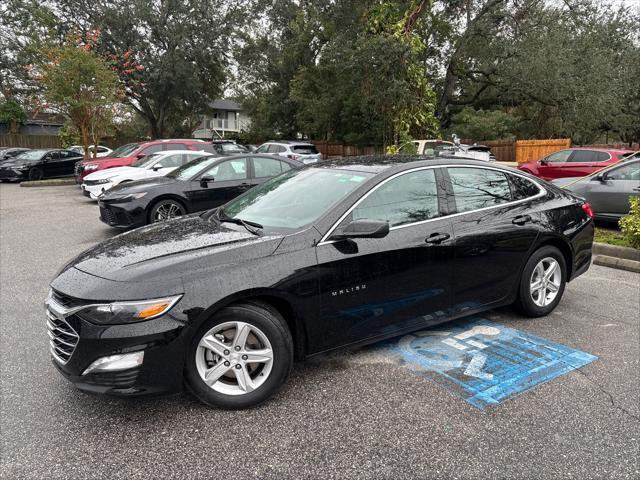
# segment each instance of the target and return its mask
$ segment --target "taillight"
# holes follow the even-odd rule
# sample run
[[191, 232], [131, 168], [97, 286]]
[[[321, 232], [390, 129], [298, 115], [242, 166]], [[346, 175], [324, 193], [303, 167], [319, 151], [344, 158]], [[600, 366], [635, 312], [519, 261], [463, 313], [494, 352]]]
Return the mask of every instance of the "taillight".
[[581, 205], [582, 210], [586, 213], [589, 218], [593, 218], [594, 217], [594, 213], [591, 205], [587, 202], [586, 202]]

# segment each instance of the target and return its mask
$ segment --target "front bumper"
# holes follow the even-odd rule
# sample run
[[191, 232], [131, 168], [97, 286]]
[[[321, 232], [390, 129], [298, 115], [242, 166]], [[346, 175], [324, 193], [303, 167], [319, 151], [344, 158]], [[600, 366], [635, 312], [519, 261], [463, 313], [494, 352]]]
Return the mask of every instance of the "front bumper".
[[0, 168], [0, 180], [17, 181], [24, 180], [27, 172], [23, 171], [15, 171], [11, 169], [7, 168]]
[[130, 202], [111, 204], [107, 202], [99, 201], [98, 204], [100, 212], [100, 220], [111, 227], [124, 229], [142, 226], [146, 224], [146, 210], [139, 203], [135, 201]]
[[93, 185], [88, 185], [87, 183], [83, 183], [81, 186], [84, 195], [94, 200], [97, 200], [99, 195], [106, 191], [110, 189], [114, 185], [111, 183], [105, 183]]
[[[171, 312], [159, 318], [143, 322], [121, 325], [97, 325], [89, 322], [76, 313], [65, 317], [60, 315], [60, 309], [49, 305], [47, 312], [47, 323], [52, 361], [59, 372], [79, 389], [94, 393], [123, 396], [133, 396], [174, 393], [179, 392], [182, 388], [182, 376], [184, 360], [184, 352], [187, 346], [188, 337], [185, 324], [172, 317]], [[86, 368], [99, 358], [111, 355], [144, 351], [143, 363], [135, 368], [111, 371], [96, 371], [84, 374]], [[78, 335], [76, 339], [56, 331], [53, 323], [58, 324], [62, 321], [70, 328]]]

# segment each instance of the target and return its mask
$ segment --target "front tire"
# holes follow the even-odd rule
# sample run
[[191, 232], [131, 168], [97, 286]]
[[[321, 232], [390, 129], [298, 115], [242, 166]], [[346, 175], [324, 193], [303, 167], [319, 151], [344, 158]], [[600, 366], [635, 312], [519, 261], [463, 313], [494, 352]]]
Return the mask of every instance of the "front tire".
[[34, 167], [29, 170], [28, 174], [28, 178], [30, 181], [34, 181], [41, 180], [43, 177], [43, 172], [40, 168]]
[[195, 335], [188, 350], [185, 369], [185, 376], [187, 387], [198, 399], [208, 405], [228, 409], [240, 409], [252, 407], [266, 400], [280, 388], [289, 376], [293, 362], [293, 342], [290, 331], [281, 315], [269, 305], [261, 302], [249, 302], [225, 307], [201, 327]]
[[539, 317], [547, 315], [556, 308], [562, 297], [565, 288], [567, 275], [566, 263], [563, 254], [554, 246], [545, 246], [534, 252], [525, 265], [520, 282], [516, 306], [520, 312], [529, 317]]
[[162, 200], [154, 204], [149, 213], [148, 219], [148, 223], [154, 223], [163, 221], [182, 216], [186, 214], [186, 209], [182, 203], [172, 199], [165, 199], [167, 200]]

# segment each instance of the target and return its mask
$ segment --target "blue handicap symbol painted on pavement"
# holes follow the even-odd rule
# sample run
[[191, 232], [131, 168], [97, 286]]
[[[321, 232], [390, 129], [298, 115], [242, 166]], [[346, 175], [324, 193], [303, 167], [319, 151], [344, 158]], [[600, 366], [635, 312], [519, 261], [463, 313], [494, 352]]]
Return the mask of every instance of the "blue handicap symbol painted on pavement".
[[496, 405], [529, 389], [594, 361], [598, 357], [552, 341], [484, 319], [466, 319], [440, 325], [434, 329], [417, 332], [392, 341], [381, 344], [376, 348], [405, 361], [408, 365], [437, 383], [448, 387], [474, 406], [483, 409], [489, 405]]

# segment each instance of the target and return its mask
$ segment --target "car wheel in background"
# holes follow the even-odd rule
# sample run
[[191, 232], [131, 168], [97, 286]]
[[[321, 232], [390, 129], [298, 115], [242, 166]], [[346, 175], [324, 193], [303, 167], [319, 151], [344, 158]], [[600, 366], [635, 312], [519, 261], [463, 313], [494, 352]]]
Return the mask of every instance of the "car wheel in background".
[[34, 181], [41, 180], [43, 177], [43, 172], [40, 168], [34, 167], [29, 170], [28, 174], [28, 178], [30, 181]]
[[563, 254], [554, 246], [545, 246], [535, 251], [526, 264], [521, 277], [516, 305], [523, 314], [532, 317], [538, 317], [546, 315], [555, 309], [563, 294], [566, 283], [566, 264]]
[[167, 220], [181, 216], [186, 214], [186, 208], [180, 202], [170, 199], [162, 200], [153, 205], [149, 214], [149, 223], [153, 223]]
[[230, 409], [240, 409], [254, 406], [264, 401], [275, 393], [288, 378], [293, 362], [293, 341], [286, 323], [277, 310], [261, 302], [247, 302], [226, 307], [219, 312], [203, 325], [195, 335], [187, 353], [185, 377], [188, 388], [195, 396], [208, 405]]

